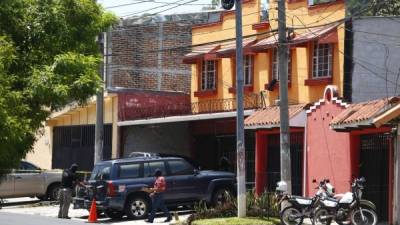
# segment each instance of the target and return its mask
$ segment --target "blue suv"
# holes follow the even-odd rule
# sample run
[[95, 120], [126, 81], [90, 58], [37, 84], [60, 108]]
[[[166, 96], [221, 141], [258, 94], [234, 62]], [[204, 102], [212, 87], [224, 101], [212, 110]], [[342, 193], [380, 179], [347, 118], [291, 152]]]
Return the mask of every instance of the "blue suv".
[[89, 208], [94, 195], [96, 199], [97, 208], [101, 211], [105, 212], [108, 217], [115, 219], [122, 218], [123, 215], [127, 215], [131, 219], [141, 219], [146, 218], [151, 208], [151, 200], [148, 194], [141, 190], [145, 187], [152, 187], [155, 180], [154, 173], [156, 169], [160, 169], [165, 177], [167, 184], [167, 189], [164, 196], [167, 205], [171, 207], [191, 205], [199, 201], [204, 201], [210, 204], [217, 204], [224, 199], [225, 193], [234, 193], [236, 180], [234, 173], [227, 172], [206, 170], [202, 171], [195, 168], [193, 165], [183, 158], [177, 157], [163, 157], [154, 156], [150, 157], [142, 157], [119, 159], [99, 162], [95, 166], [89, 179], [89, 183], [92, 188], [87, 189], [86, 195], [82, 196], [78, 196], [74, 198], [74, 208]]

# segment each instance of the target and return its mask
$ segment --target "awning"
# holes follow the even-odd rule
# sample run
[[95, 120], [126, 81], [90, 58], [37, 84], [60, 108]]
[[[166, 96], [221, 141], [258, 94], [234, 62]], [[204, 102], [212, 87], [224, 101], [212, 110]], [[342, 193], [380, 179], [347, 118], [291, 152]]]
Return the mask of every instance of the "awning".
[[305, 29], [303, 29], [307, 32], [297, 34], [296, 32], [295, 37], [291, 40], [291, 45], [297, 45], [308, 42], [318, 40], [318, 43], [336, 43], [338, 40], [337, 28], [339, 25], [339, 23], [334, 23], [329, 25], [320, 27]]
[[[233, 41], [226, 42], [222, 44], [220, 49], [216, 51], [218, 57], [224, 58], [225, 57], [231, 57], [235, 56], [236, 50], [236, 42], [235, 40]], [[257, 41], [256, 38], [257, 37], [247, 37], [249, 38], [244, 38], [242, 43], [243, 47], [243, 52], [246, 53], [251, 49], [248, 48]]]
[[193, 47], [193, 51], [187, 54], [183, 57], [183, 63], [189, 64], [193, 64], [197, 63], [198, 60], [203, 59], [207, 60], [208, 59], [212, 59], [216, 58], [216, 51], [221, 48], [221, 44], [208, 44], [204, 45]]
[[278, 42], [278, 34], [274, 34], [274, 35], [267, 37], [264, 39], [259, 40], [258, 42], [251, 47], [254, 51], [258, 51], [257, 52], [266, 50], [277, 46]]
[[198, 62], [196, 61], [203, 59], [207, 60], [208, 59], [212, 59], [216, 58], [216, 52], [220, 47], [222, 45], [218, 44], [207, 44], [205, 45], [204, 45], [193, 47], [192, 52], [189, 53], [185, 55], [183, 59], [183, 63], [188, 64], [194, 64]]
[[[245, 119], [245, 129], [269, 129], [276, 128], [280, 127], [280, 111], [279, 106], [270, 106], [263, 109], [258, 110]], [[308, 104], [299, 104], [295, 105], [289, 105], [289, 123], [290, 127], [305, 127], [306, 117], [306, 113], [305, 109]]]
[[[341, 23], [334, 23], [329, 25], [318, 27], [306, 29], [297, 30], [293, 35], [292, 33], [292, 39], [288, 41], [290, 46], [294, 46], [306, 43], [311, 41], [318, 40], [319, 43], [336, 43], [338, 40], [337, 27]], [[265, 38], [259, 41], [251, 47], [254, 51], [259, 52], [265, 51], [278, 45], [278, 33], [273, 35]]]
[[[235, 111], [233, 112], [209, 113], [200, 114], [192, 115], [188, 115], [174, 116], [158, 118], [147, 119], [143, 119], [127, 121], [121, 121], [116, 124], [119, 126], [127, 126], [138, 125], [155, 124], [164, 123], [181, 122], [185, 122], [203, 120], [217, 119], [226, 118], [234, 118], [236, 117], [236, 113]], [[244, 115], [247, 116], [253, 113], [255, 111], [253, 110], [244, 110]]]
[[[375, 127], [375, 124], [380, 120], [376, 120], [376, 118], [382, 118], [379, 124], [380, 127], [386, 119], [393, 119], [392, 117], [397, 115], [392, 109], [395, 108], [399, 108], [400, 98], [398, 97], [390, 97], [376, 100], [352, 104], [333, 119], [330, 124], [331, 127], [336, 130], [348, 130], [359, 129], [365, 127]], [[391, 113], [385, 117], [379, 117], [387, 112]], [[398, 110], [397, 114], [400, 114], [400, 110]]]

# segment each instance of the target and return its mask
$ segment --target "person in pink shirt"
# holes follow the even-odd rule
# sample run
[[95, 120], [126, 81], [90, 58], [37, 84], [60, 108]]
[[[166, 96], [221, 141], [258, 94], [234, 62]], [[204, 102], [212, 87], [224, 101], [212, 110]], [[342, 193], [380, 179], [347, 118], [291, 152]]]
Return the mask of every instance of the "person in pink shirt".
[[162, 175], [162, 171], [158, 169], [155, 170], [155, 175], [156, 179], [153, 188], [149, 188], [148, 191], [149, 192], [151, 197], [152, 197], [152, 209], [148, 219], [146, 222], [153, 223], [156, 211], [160, 208], [164, 213], [167, 218], [164, 222], [168, 222], [172, 220], [172, 217], [165, 204], [164, 197], [164, 193], [166, 190], [166, 183], [165, 179]]

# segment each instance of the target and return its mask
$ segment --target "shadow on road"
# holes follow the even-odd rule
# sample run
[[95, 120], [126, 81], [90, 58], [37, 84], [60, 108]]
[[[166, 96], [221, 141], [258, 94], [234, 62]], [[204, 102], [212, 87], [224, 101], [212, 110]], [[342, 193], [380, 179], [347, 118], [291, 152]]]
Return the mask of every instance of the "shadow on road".
[[0, 202], [0, 208], [10, 207], [14, 207], [17, 206], [22, 207], [27, 206], [25, 207], [44, 206], [59, 204], [57, 202], [53, 201], [42, 201], [36, 198], [21, 198], [19, 199], [1, 199]]

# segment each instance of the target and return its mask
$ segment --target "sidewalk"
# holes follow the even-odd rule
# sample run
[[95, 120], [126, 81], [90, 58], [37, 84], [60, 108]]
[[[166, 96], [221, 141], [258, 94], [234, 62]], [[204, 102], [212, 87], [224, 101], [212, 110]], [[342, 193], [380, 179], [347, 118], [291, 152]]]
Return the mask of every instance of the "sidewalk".
[[[30, 198], [23, 198], [19, 199], [8, 199], [7, 203], [12, 203], [12, 206], [4, 206], [0, 211], [1, 212], [17, 214], [32, 215], [42, 216], [47, 217], [57, 218], [58, 215], [59, 205], [52, 205], [48, 202], [42, 202], [34, 201]], [[142, 220], [129, 220], [125, 217], [121, 220], [112, 220], [102, 215], [98, 220], [102, 223], [113, 225], [126, 225], [130, 224], [141, 225], [149, 224]], [[72, 204], [69, 211], [69, 215], [71, 218], [71, 220], [82, 221], [87, 221], [89, 214], [88, 210], [82, 209], [73, 209]], [[169, 223], [164, 223], [165, 218], [161, 214], [159, 218], [155, 217], [154, 223], [159, 224], [163, 224], [167, 225], [175, 222], [174, 220]], [[179, 215], [179, 219], [182, 220], [186, 219], [190, 214], [186, 214], [182, 215]]]

